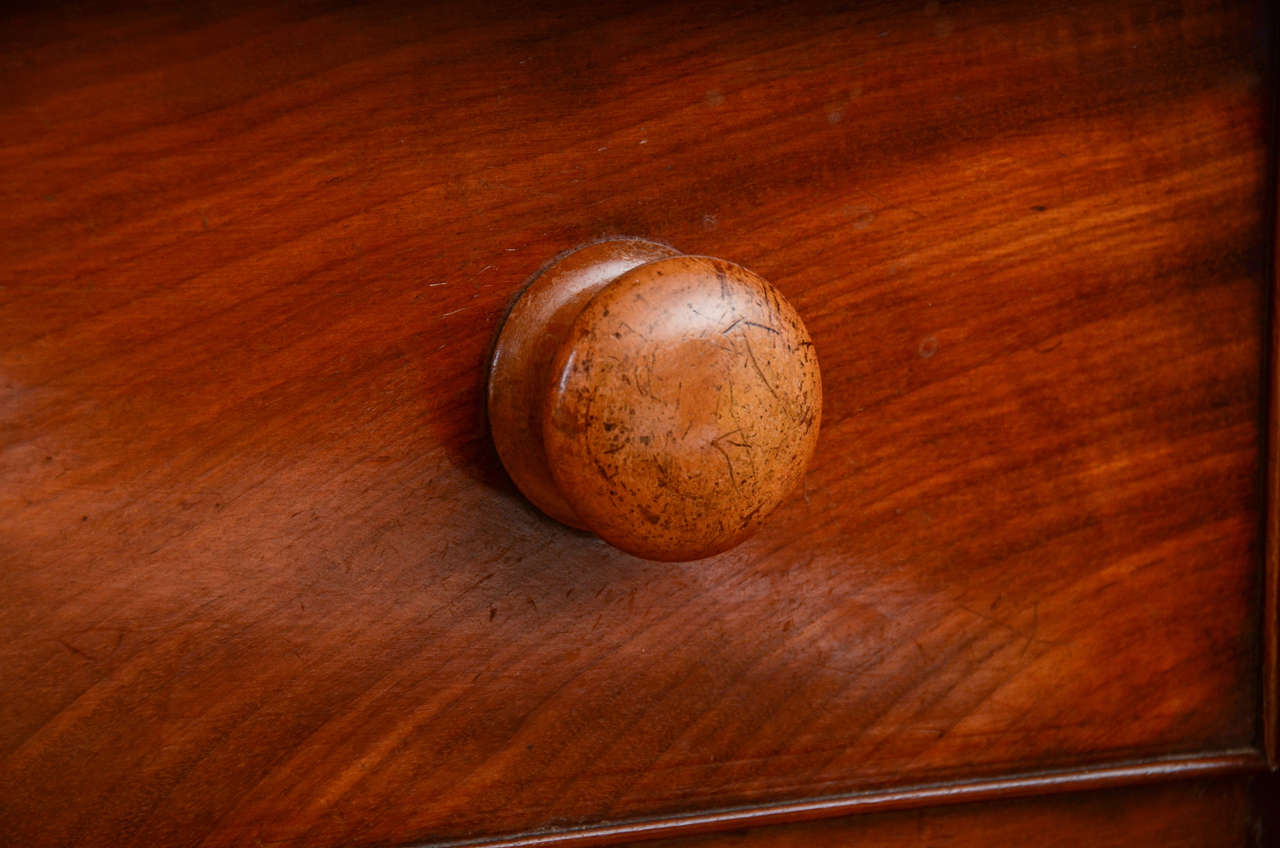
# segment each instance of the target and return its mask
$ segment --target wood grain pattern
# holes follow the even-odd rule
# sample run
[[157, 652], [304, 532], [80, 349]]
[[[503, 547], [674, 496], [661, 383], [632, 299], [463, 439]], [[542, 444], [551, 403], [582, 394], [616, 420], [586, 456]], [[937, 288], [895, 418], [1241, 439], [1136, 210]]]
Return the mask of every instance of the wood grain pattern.
[[1213, 848], [1254, 846], [1261, 813], [1248, 780], [1208, 781], [1071, 796], [1055, 796], [849, 818], [680, 839], [639, 842], [646, 848], [840, 848], [853, 845], [883, 848], [931, 848], [935, 846], [986, 848], [993, 845], [1037, 845], [1046, 848], [1071, 848], [1082, 845], [1122, 848]]
[[[472, 837], [781, 802], [961, 777], [1255, 746], [1260, 738], [1265, 379], [1270, 232], [1264, 65], [1271, 32], [1255, 4], [1097, 3], [883, 3], [852, 10], [809, 4], [297, 4], [9, 12], [0, 31], [0, 702], [0, 831], [20, 845], [373, 846]], [[823, 435], [803, 491], [742, 547], [692, 568], [640, 562], [539, 516], [502, 475], [481, 419], [484, 366], [499, 319], [523, 279], [563, 246], [626, 232], [739, 261], [772, 281], [804, 316], [824, 366]]]

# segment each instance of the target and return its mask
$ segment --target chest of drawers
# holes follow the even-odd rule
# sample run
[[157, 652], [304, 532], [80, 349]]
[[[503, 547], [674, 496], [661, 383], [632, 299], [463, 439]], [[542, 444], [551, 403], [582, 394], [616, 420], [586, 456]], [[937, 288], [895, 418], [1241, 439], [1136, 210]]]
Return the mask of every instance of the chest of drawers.
[[[0, 834], [17, 846], [337, 846], [603, 844], [662, 838], [684, 845], [1015, 843], [1241, 845], [1261, 831], [1275, 749], [1275, 511], [1269, 507], [1274, 211], [1272, 20], [1262, 4], [1099, 3], [682, 4], [322, 3], [9, 11], [0, 41]], [[729, 552], [692, 564], [643, 562], [547, 519], [520, 498], [497, 462], [483, 416], [484, 367], [504, 312], [529, 273], [566, 247], [609, 235], [637, 235], [742, 263], [771, 280], [804, 317], [823, 365], [823, 431], [805, 483], [755, 536]]]

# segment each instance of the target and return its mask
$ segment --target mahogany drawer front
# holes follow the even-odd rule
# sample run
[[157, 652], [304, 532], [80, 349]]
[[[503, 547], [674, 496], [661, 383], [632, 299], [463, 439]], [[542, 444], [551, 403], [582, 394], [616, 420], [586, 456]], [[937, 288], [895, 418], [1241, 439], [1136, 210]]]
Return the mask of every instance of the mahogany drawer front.
[[[1264, 60], [1272, 26], [1257, 5], [1098, 3], [886, 3], [852, 11], [816, 5], [565, 4], [295, 5], [9, 13], [0, 89], [0, 692], [0, 830], [23, 845], [364, 846], [478, 838], [765, 805], [922, 784], [1210, 753], [1259, 763], [1270, 176]], [[823, 431], [804, 487], [740, 548], [692, 565], [643, 562], [542, 517], [502, 474], [481, 416], [485, 360], [506, 307], [528, 274], [562, 249], [620, 233], [739, 261], [774, 282], [805, 319], [823, 367]]]

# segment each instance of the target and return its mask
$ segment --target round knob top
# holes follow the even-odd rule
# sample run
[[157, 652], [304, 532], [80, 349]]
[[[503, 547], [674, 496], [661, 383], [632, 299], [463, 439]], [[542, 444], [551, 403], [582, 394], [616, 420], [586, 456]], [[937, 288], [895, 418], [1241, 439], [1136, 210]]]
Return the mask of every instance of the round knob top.
[[768, 282], [736, 265], [705, 257], [680, 256], [651, 262], [620, 275], [579, 313], [553, 362], [551, 387], [544, 419], [544, 438], [550, 469], [561, 491], [595, 533], [625, 550], [658, 559], [693, 559], [727, 549], [745, 537], [798, 483], [815, 445], [821, 404], [819, 372], [813, 345], [799, 317]]
[[[650, 559], [692, 560], [726, 550], [745, 538], [798, 485], [816, 444], [821, 408], [820, 376], [814, 346], [798, 314], [766, 280], [732, 263], [703, 256], [667, 255], [639, 263], [564, 298], [559, 329], [541, 334], [554, 340], [555, 351], [534, 376], [541, 458], [556, 496], [557, 518], [591, 530], [619, 548]], [[495, 355], [493, 378], [502, 370]], [[526, 493], [538, 487], [517, 482]], [[491, 378], [491, 415], [496, 400]]]

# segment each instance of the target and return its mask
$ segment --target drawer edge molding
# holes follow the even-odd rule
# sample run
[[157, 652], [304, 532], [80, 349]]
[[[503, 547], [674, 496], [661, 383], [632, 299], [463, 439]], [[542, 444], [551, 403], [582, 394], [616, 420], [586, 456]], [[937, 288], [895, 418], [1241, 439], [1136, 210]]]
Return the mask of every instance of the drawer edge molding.
[[1272, 242], [1267, 273], [1267, 335], [1270, 347], [1266, 354], [1264, 391], [1266, 403], [1267, 426], [1264, 431], [1266, 464], [1266, 477], [1263, 527], [1264, 539], [1264, 557], [1262, 581], [1262, 612], [1261, 727], [1262, 749], [1272, 770], [1280, 770], [1280, 328], [1277, 324], [1277, 316], [1280, 311], [1280, 125], [1280, 90], [1276, 85], [1280, 34], [1274, 17], [1269, 28], [1271, 65], [1269, 82], [1271, 86], [1269, 179], [1271, 195], [1269, 232]]
[[538, 848], [545, 846], [595, 846], [839, 817], [854, 814], [1056, 794], [1205, 777], [1255, 774], [1268, 770], [1268, 760], [1264, 752], [1251, 747], [1220, 751], [1091, 765], [1067, 769], [1035, 771], [998, 777], [930, 783], [873, 790], [807, 800], [682, 815], [607, 823], [567, 829], [540, 831], [516, 835], [417, 844], [418, 848]]

